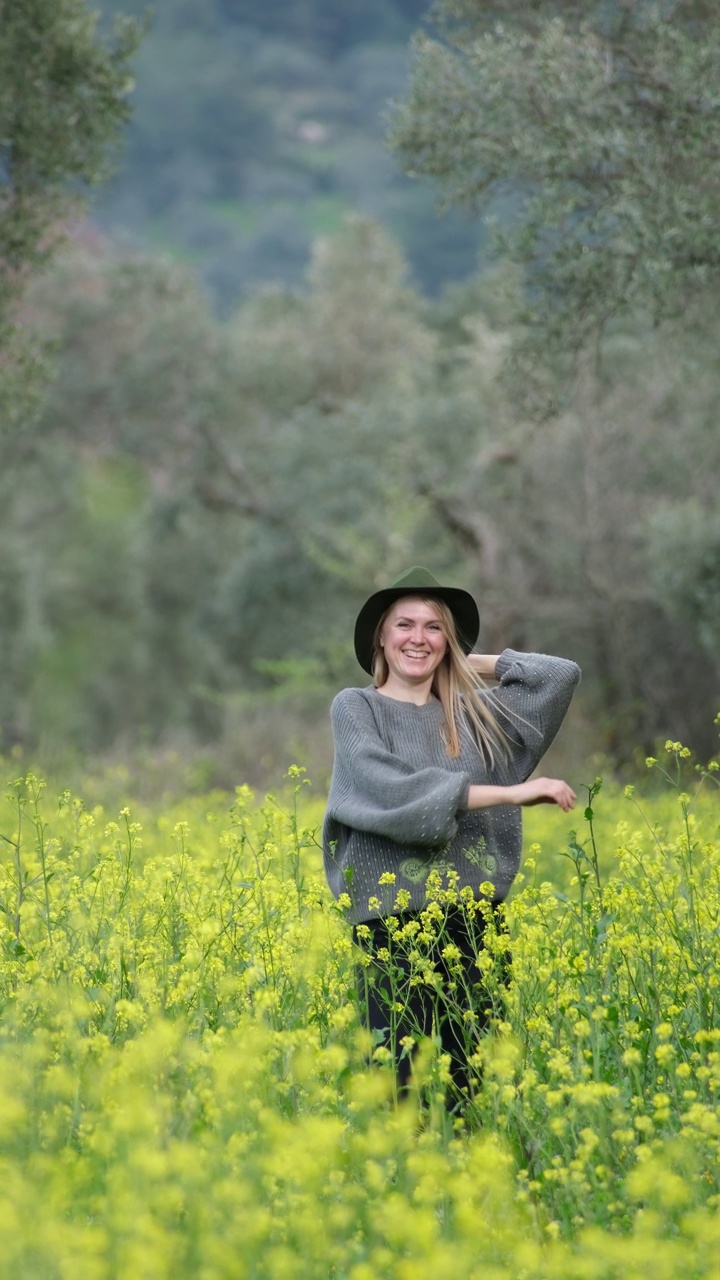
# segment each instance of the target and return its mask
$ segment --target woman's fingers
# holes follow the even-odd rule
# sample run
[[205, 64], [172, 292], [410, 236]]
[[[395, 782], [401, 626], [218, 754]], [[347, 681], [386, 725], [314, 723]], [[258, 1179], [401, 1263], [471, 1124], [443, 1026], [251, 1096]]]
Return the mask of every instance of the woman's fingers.
[[576, 802], [576, 795], [574, 792], [564, 780], [556, 779], [545, 779], [543, 781], [547, 789], [548, 798], [557, 804], [565, 811], [571, 810]]
[[554, 797], [556, 802], [564, 811], [568, 811], [573, 808], [577, 798], [574, 792], [564, 780], [553, 780], [555, 791]]
[[565, 811], [571, 810], [575, 805], [577, 797], [574, 791], [563, 779], [539, 778], [530, 781], [522, 785], [523, 797], [520, 804], [527, 805], [542, 803], [555, 803]]

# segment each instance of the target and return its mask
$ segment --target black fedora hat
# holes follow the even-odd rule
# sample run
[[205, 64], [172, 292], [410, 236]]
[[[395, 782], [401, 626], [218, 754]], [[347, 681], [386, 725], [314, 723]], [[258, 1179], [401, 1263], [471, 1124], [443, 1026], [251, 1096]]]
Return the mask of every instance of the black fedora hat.
[[372, 674], [373, 651], [373, 640], [378, 623], [385, 612], [399, 598], [409, 595], [440, 599], [448, 606], [454, 618], [459, 643], [466, 654], [471, 651], [477, 639], [480, 625], [478, 608], [472, 596], [464, 589], [442, 586], [427, 569], [415, 565], [387, 587], [372, 594], [361, 608], [356, 621], [354, 638], [356, 655], [361, 666], [367, 673]]

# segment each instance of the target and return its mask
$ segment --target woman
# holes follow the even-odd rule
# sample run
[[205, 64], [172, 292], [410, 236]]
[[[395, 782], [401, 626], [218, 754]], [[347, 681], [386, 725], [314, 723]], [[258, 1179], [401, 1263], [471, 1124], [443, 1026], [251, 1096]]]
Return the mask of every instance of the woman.
[[[331, 711], [335, 757], [323, 834], [326, 877], [334, 896], [347, 903], [356, 938], [372, 955], [394, 956], [384, 973], [374, 964], [366, 1017], [376, 1040], [384, 1041], [396, 1063], [401, 1089], [407, 1085], [411, 1068], [408, 1047], [422, 1035], [438, 1032], [458, 1089], [468, 1084], [466, 1053], [458, 1033], [459, 1020], [434, 996], [432, 983], [411, 981], [411, 966], [401, 947], [393, 946], [399, 919], [408, 937], [427, 902], [426, 879], [432, 870], [449, 877], [463, 900], [503, 902], [518, 871], [521, 852], [521, 806], [551, 802], [568, 811], [577, 798], [565, 781], [549, 778], [528, 779], [558, 731], [581, 673], [576, 664], [564, 659], [505, 650], [500, 656], [470, 654], [479, 632], [478, 608], [468, 592], [441, 585], [426, 569], [414, 568], [367, 600], [356, 620], [355, 647], [359, 663], [374, 679], [369, 687], [344, 689], [334, 700]], [[480, 977], [476, 963], [485, 912], [458, 908], [445, 919], [443, 943], [429, 957], [445, 986], [470, 993]], [[469, 979], [457, 986], [457, 962], [452, 973], [443, 957], [449, 940]], [[397, 1001], [396, 982], [407, 978], [405, 1000]], [[489, 678], [499, 682], [492, 691], [482, 683]], [[467, 1009], [476, 1022], [478, 1009]]]

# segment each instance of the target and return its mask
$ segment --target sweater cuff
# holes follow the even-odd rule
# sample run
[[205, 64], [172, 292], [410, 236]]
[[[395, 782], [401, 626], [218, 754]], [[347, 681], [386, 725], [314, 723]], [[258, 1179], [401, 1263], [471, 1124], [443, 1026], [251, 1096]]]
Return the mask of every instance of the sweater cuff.
[[509, 670], [514, 662], [520, 655], [516, 651], [506, 648], [499, 656], [496, 663], [495, 676], [496, 680], [500, 681]]
[[468, 783], [458, 798], [457, 807], [457, 812], [466, 812], [469, 808], [469, 797], [470, 783]]

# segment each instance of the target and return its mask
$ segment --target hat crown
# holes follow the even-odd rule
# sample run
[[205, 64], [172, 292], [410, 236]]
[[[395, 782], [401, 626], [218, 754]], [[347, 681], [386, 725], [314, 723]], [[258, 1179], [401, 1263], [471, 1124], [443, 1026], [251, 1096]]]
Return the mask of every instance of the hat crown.
[[413, 566], [390, 584], [390, 589], [438, 589], [441, 585], [429, 570], [421, 566]]

